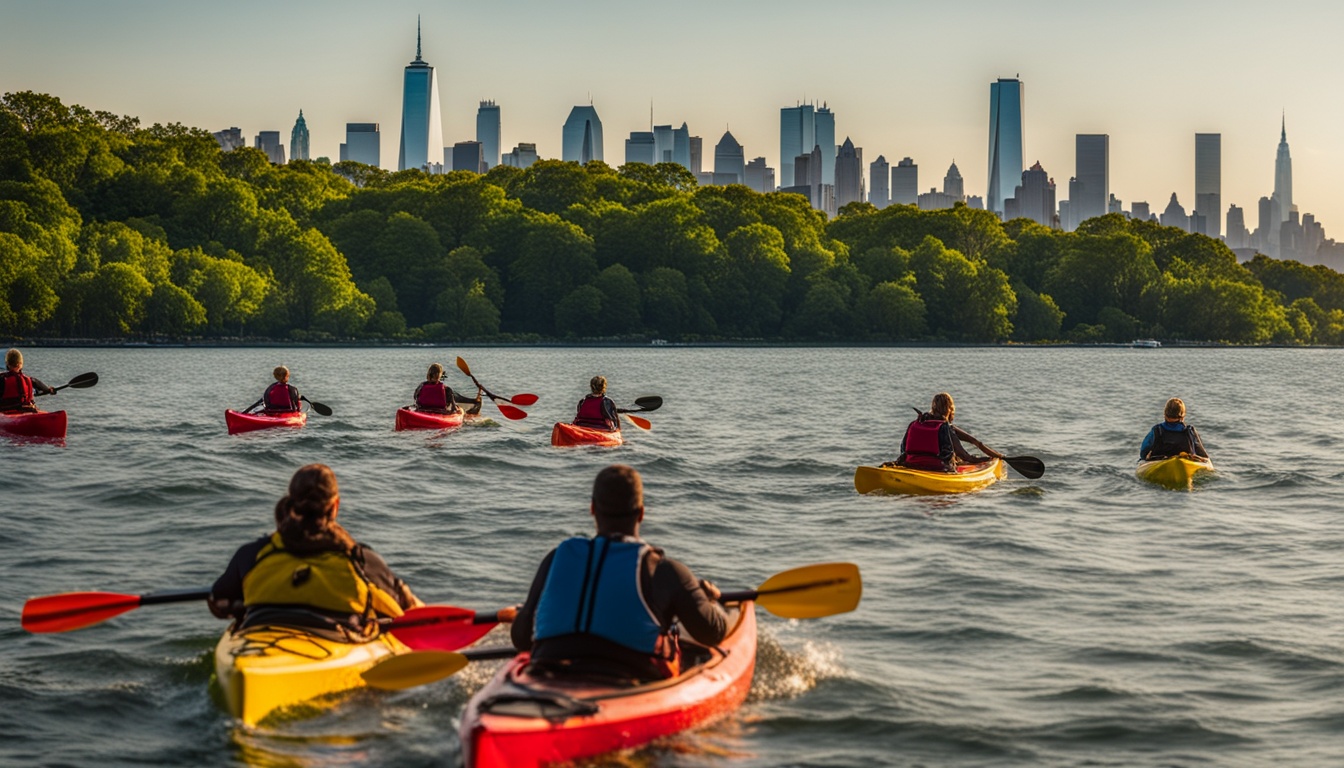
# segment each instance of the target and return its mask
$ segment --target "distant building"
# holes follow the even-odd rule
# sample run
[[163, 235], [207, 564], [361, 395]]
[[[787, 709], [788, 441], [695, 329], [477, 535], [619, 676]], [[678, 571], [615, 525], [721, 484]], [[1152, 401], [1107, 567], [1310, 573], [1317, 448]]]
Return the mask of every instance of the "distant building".
[[239, 127], [232, 127], [212, 134], [221, 147], [222, 151], [227, 152], [237, 148], [246, 146], [246, 141]]
[[630, 133], [629, 137], [625, 142], [625, 163], [642, 163], [651, 165], [655, 163], [655, 136], [654, 132], [640, 131]]
[[688, 150], [690, 162], [689, 170], [698, 178], [703, 174], [703, 142], [702, 137], [696, 136], [688, 136]]
[[431, 160], [439, 155], [444, 145], [442, 134], [442, 115], [440, 105], [438, 81], [435, 69], [422, 59], [419, 23], [417, 21], [417, 49], [415, 59], [404, 68], [402, 121], [397, 170], [424, 168], [429, 165]]
[[698, 169], [692, 169], [690, 136], [687, 124], [683, 122], [681, 126], [673, 131], [673, 154], [672, 161], [695, 173]]
[[1189, 232], [1189, 218], [1186, 213], [1184, 207], [1180, 205], [1177, 198], [1177, 194], [1174, 191], [1166, 208], [1160, 217], [1160, 223], [1164, 226], [1175, 227]]
[[481, 100], [479, 104], [476, 122], [476, 140], [481, 144], [484, 159], [487, 170], [500, 164], [502, 147], [501, 138], [501, 115], [499, 106], [492, 100]]
[[976, 195], [971, 195], [966, 197], [966, 203], [968, 208], [979, 210], [984, 210], [985, 206], [983, 197]]
[[309, 132], [301, 109], [291, 133], [290, 154], [292, 160], [309, 160]]
[[[1281, 125], [1281, 140], [1277, 149], [1275, 168], [1275, 180], [1273, 197], [1278, 203], [1279, 222], [1288, 221], [1291, 213], [1294, 209], [1293, 194], [1292, 163], [1288, 144], [1286, 140], [1286, 116]], [[1277, 223], [1276, 230], [1273, 234], [1277, 235]]]
[[1064, 227], [1071, 231], [1084, 221], [1107, 214], [1109, 195], [1109, 136], [1105, 134], [1077, 134], [1075, 138], [1075, 156], [1077, 188], [1070, 186], [1070, 200], [1072, 204], [1072, 225]]
[[284, 146], [280, 142], [280, 131], [261, 131], [254, 137], [254, 147], [263, 150], [267, 155], [270, 163], [283, 166], [286, 162]]
[[1236, 205], [1230, 205], [1226, 215], [1226, 243], [1230, 249], [1241, 249], [1250, 247], [1250, 234], [1245, 225], [1244, 211]]
[[1216, 238], [1221, 236], [1220, 217], [1222, 211], [1221, 200], [1221, 134], [1213, 133], [1209, 134], [1195, 133], [1195, 213], [1199, 214], [1201, 225], [1191, 227], [1192, 231]]
[[890, 167], [884, 156], [880, 155], [869, 167], [869, 201], [880, 210], [890, 205]]
[[456, 142], [451, 150], [451, 169], [455, 171], [465, 170], [484, 174], [488, 169], [485, 159], [483, 143], [477, 141]]
[[932, 188], [926, 193], [918, 194], [917, 201], [918, 207], [922, 210], [936, 210], [952, 208], [959, 199], [955, 199], [944, 192], [940, 192], [936, 188]]
[[358, 162], [375, 167], [379, 167], [381, 158], [380, 149], [380, 129], [378, 123], [346, 123], [346, 142], [340, 145], [340, 160]]
[[1123, 204], [1121, 200], [1117, 198], [1114, 194], [1110, 194], [1108, 202], [1107, 211], [1108, 214], [1114, 213], [1123, 214]]
[[891, 204], [897, 204], [916, 205], [918, 201], [918, 167], [910, 157], [904, 157], [896, 166], [891, 169]]
[[654, 164], [665, 162], [673, 162], [674, 140], [674, 128], [670, 125], [654, 126], [652, 133], [654, 140], [654, 144], [652, 156]]
[[1013, 196], [1004, 202], [1004, 219], [1027, 218], [1046, 226], [1053, 226], [1056, 208], [1056, 190], [1054, 182], [1038, 161], [1021, 174], [1021, 184], [1015, 187]]
[[835, 162], [835, 193], [837, 210], [852, 202], [865, 202], [865, 193], [862, 148], [856, 148], [848, 136], [839, 149]]
[[1140, 221], [1148, 221], [1151, 217], [1149, 204], [1146, 202], [1134, 202], [1131, 207], [1131, 218]]
[[1061, 200], [1059, 203], [1058, 217], [1057, 219], [1061, 228], [1067, 228], [1074, 220], [1073, 207], [1070, 200]]
[[519, 143], [511, 152], [502, 156], [501, 164], [507, 166], [519, 168], [527, 168], [537, 161], [538, 157], [535, 143]]
[[780, 141], [780, 182], [783, 187], [800, 186], [808, 182], [798, 180], [793, 159], [808, 152], [816, 145], [815, 132], [815, 108], [811, 103], [790, 108], [781, 108]]
[[991, 85], [988, 191], [986, 197], [987, 208], [1007, 218], [1004, 201], [1015, 195], [1015, 188], [1023, 172], [1024, 145], [1022, 128], [1024, 103], [1023, 85], [1019, 79], [1000, 79]]
[[602, 124], [593, 106], [574, 106], [562, 128], [562, 160], [585, 164], [593, 160], [604, 160]]
[[822, 184], [836, 185], [836, 169], [837, 147], [835, 125], [835, 116], [823, 102], [823, 106], [817, 109], [815, 115], [815, 146], [820, 147], [822, 160]]
[[714, 184], [718, 185], [741, 184], [745, 182], [745, 163], [743, 146], [735, 140], [730, 131], [726, 131], [715, 149]]
[[954, 160], [943, 178], [943, 193], [956, 201], [960, 201], [964, 199], [964, 181]]
[[747, 163], [745, 170], [745, 185], [758, 192], [767, 193], [775, 191], [775, 170], [766, 165], [766, 158], [758, 157]]

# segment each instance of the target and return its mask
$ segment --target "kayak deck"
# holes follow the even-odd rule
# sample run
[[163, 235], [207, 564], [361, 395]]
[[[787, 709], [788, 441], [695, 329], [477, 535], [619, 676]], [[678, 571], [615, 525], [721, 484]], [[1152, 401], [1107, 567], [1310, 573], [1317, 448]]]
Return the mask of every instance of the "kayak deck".
[[0, 432], [14, 436], [58, 439], [66, 437], [67, 427], [67, 416], [64, 410], [52, 412], [38, 411], [13, 411], [0, 413]]
[[285, 414], [270, 415], [263, 413], [256, 413], [248, 414], [229, 409], [225, 413], [226, 426], [229, 434], [236, 434], [270, 428], [279, 427], [301, 427], [305, 425], [307, 420], [307, 411], [301, 411]]
[[397, 409], [395, 423], [395, 431], [451, 429], [462, 426], [465, 417], [462, 411], [450, 414], [419, 411], [408, 407]]
[[876, 467], [860, 466], [855, 470], [854, 481], [856, 491], [862, 494], [897, 494], [920, 495], [958, 493], [978, 491], [1006, 477], [1006, 469], [1003, 462], [997, 458], [977, 464], [959, 465], [955, 473], [920, 470], [904, 467]]
[[1211, 461], [1199, 459], [1188, 454], [1150, 461], [1140, 461], [1136, 468], [1136, 475], [1141, 479], [1174, 490], [1191, 490], [1197, 474], [1214, 470]]
[[756, 651], [755, 604], [743, 602], [732, 630], [719, 647], [711, 649], [683, 640], [683, 659], [699, 651], [704, 660], [673, 679], [632, 686], [573, 678], [532, 675], [528, 668], [529, 656], [524, 652], [508, 663], [469, 701], [460, 730], [466, 768], [536, 768], [644, 745], [655, 739], [704, 725], [737, 709], [748, 695], [754, 670]]
[[551, 445], [561, 447], [584, 445], [611, 446], [621, 446], [624, 441], [621, 430], [606, 430], [596, 429], [580, 426], [570, 423], [559, 422], [554, 425], [551, 437]]

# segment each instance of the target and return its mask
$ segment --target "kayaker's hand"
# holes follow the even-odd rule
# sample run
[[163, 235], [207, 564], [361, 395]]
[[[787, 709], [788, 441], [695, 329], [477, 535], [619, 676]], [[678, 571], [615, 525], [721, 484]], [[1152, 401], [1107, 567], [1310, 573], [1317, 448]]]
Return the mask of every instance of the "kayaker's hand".
[[210, 597], [206, 602], [211, 612], [216, 618], [223, 619], [228, 619], [233, 617], [233, 602], [227, 599]]
[[991, 449], [986, 448], [985, 450], [988, 455], [993, 458], [1002, 460], [1006, 457], [998, 452]]
[[511, 623], [515, 620], [520, 607], [521, 606], [511, 606], [499, 610], [496, 615], [497, 621], [505, 623]]
[[701, 587], [710, 598], [711, 600], [718, 601], [722, 593], [711, 581], [701, 579]]

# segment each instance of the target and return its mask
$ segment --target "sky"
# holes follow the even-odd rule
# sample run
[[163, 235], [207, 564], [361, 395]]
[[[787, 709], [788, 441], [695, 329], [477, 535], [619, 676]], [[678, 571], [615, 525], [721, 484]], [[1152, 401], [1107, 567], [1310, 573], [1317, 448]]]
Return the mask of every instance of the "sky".
[[572, 105], [593, 102], [603, 122], [606, 160], [619, 166], [629, 131], [648, 130], [651, 102], [657, 124], [687, 125], [704, 140], [706, 164], [726, 128], [744, 145], [747, 159], [760, 156], [779, 169], [779, 108], [807, 101], [825, 102], [836, 114], [838, 144], [850, 136], [868, 163], [881, 154], [892, 164], [909, 155], [920, 166], [920, 188], [937, 187], [955, 159], [969, 194], [984, 195], [987, 179], [989, 84], [998, 77], [1022, 78], [1026, 165], [1039, 160], [1066, 199], [1077, 133], [1109, 134], [1111, 190], [1125, 205], [1144, 200], [1159, 213], [1174, 191], [1188, 212], [1194, 205], [1194, 133], [1222, 133], [1222, 203], [1240, 205], [1254, 230], [1259, 197], [1271, 194], [1281, 116], [1285, 114], [1294, 170], [1294, 202], [1326, 225], [1326, 235], [1344, 239], [1344, 69], [1337, 38], [1344, 25], [1344, 3], [1152, 0], [1106, 3], [1055, 0], [908, 2], [901, 0], [687, 0], [650, 4], [618, 0], [439, 2], [332, 0], [199, 2], [195, 0], [0, 0], [0, 92], [33, 90], [94, 109], [137, 116], [145, 123], [178, 122], [215, 131], [238, 125], [250, 141], [260, 130], [279, 130], [285, 143], [301, 108], [311, 132], [311, 155], [338, 158], [346, 122], [381, 123], [383, 167], [396, 168], [403, 68], [415, 55], [416, 16], [421, 16], [423, 55], [439, 75], [445, 144], [474, 139], [478, 101], [493, 98], [501, 107], [503, 150], [530, 141], [544, 158], [560, 155], [562, 125]]

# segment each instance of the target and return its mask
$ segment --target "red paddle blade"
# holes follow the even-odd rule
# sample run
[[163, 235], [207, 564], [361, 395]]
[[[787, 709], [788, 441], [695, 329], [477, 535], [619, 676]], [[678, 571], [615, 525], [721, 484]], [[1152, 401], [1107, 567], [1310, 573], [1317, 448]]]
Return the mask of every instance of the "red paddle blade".
[[27, 631], [33, 633], [49, 633], [69, 631], [96, 624], [139, 607], [141, 599], [138, 595], [98, 592], [80, 592], [33, 598], [26, 602], [22, 610], [21, 625]]
[[539, 399], [536, 394], [523, 393], [512, 396], [510, 399], [513, 404], [521, 406], [527, 406], [534, 405]]
[[472, 644], [490, 631], [498, 622], [475, 623], [476, 615], [474, 611], [453, 606], [429, 606], [410, 610], [393, 621], [387, 628], [401, 642], [414, 650], [431, 650], [452, 651]]
[[525, 418], [529, 415], [521, 409], [504, 403], [495, 403], [502, 415], [511, 420], [520, 420]]

